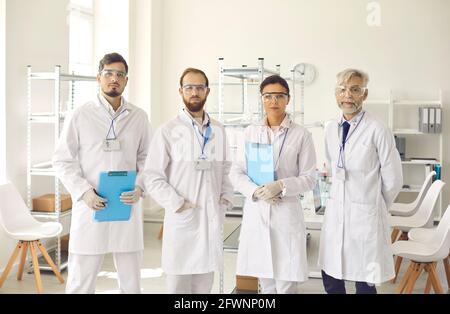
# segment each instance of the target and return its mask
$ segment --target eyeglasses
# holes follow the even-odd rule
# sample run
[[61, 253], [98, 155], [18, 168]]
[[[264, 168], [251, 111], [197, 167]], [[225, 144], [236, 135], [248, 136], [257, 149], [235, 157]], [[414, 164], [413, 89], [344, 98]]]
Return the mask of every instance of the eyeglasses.
[[367, 89], [367, 88], [355, 85], [348, 88], [344, 86], [340, 86], [336, 87], [335, 91], [337, 95], [342, 96], [344, 96], [347, 90], [353, 96], [354, 96], [358, 97], [363, 95]]
[[184, 85], [182, 88], [183, 92], [186, 94], [191, 94], [195, 91], [194, 90], [199, 94], [205, 94], [208, 89], [208, 87], [204, 85]]
[[264, 103], [265, 102], [270, 102], [273, 100], [275, 100], [277, 102], [283, 101], [287, 101], [289, 97], [289, 94], [285, 93], [266, 93], [261, 96]]
[[117, 79], [121, 80], [126, 78], [127, 77], [127, 73], [122, 71], [109, 69], [104, 69], [106, 70], [102, 70], [100, 73], [102, 76], [108, 79], [111, 79], [115, 74], [117, 78]]

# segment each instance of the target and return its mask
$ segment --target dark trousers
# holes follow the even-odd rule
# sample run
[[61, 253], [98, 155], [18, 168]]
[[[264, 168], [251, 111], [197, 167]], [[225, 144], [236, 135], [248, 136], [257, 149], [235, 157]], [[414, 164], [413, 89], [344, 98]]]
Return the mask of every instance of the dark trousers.
[[[329, 294], [346, 294], [345, 284], [344, 280], [337, 279], [328, 275], [322, 270], [322, 278], [325, 291]], [[377, 291], [375, 285], [364, 282], [355, 282], [356, 294], [377, 294]]]

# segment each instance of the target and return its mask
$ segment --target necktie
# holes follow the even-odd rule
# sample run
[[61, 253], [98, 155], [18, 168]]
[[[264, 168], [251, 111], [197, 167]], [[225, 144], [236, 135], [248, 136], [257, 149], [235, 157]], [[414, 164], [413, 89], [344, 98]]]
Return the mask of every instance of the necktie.
[[343, 130], [342, 145], [344, 149], [345, 147], [345, 142], [350, 128], [350, 124], [346, 121], [343, 124]]

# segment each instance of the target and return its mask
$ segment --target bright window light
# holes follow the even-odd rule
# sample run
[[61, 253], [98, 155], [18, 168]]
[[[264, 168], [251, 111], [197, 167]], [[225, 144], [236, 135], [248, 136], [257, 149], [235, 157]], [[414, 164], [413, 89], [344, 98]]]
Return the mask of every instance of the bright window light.
[[[94, 0], [70, 0], [69, 27], [70, 31], [69, 40], [69, 72], [78, 75], [91, 76], [95, 75], [94, 56]], [[90, 100], [97, 92], [97, 87], [95, 83], [89, 82], [75, 82], [74, 100], [75, 106], [82, 104]]]

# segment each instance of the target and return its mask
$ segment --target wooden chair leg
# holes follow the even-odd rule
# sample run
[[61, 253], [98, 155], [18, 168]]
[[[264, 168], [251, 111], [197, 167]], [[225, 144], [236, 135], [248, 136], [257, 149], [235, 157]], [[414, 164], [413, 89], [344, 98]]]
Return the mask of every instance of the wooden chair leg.
[[407, 241], [408, 239], [408, 233], [406, 232], [402, 232], [399, 238], [399, 240]]
[[391, 241], [393, 244], [396, 240], [400, 231], [399, 229], [393, 229], [391, 235]]
[[39, 249], [47, 262], [50, 266], [61, 284], [65, 283], [64, 282], [64, 279], [56, 266], [52, 260], [44, 246], [42, 244], [40, 240], [39, 239], [36, 243]]
[[395, 276], [392, 280], [393, 285], [395, 283], [399, 273], [402, 261], [403, 258], [401, 256], [397, 256], [396, 258], [395, 265]]
[[16, 246], [15, 250], [13, 252], [5, 269], [3, 272], [2, 276], [0, 278], [0, 288], [1, 288], [8, 275], [11, 270], [20, 251], [23, 245], [23, 243], [24, 242], [20, 241], [19, 242]]
[[42, 283], [39, 266], [38, 260], [35, 247], [34, 248], [35, 241], [29, 243], [30, 251], [31, 253], [33, 266], [35, 279], [37, 288], [38, 295], [43, 293], [43, 288]]
[[440, 282], [437, 274], [435, 264], [437, 263], [431, 263], [433, 264], [429, 267], [430, 271], [430, 274], [432, 283], [434, 290], [437, 294], [443, 294], [443, 290], [442, 286]]
[[397, 293], [400, 294], [402, 294], [406, 287], [413, 268], [412, 263], [410, 263], [408, 268], [400, 284], [397, 289]]
[[421, 263], [417, 263], [413, 262], [413, 270], [411, 275], [408, 281], [408, 286], [407, 284], [406, 292], [407, 294], [411, 294], [413, 290], [414, 286], [424, 267], [425, 266]]
[[163, 226], [161, 226], [157, 239], [160, 240], [163, 238]]
[[431, 276], [428, 265], [427, 266], [426, 264], [425, 269], [427, 273], [427, 281], [426, 286], [424, 292], [424, 294], [429, 294], [431, 290], [432, 285]]
[[447, 281], [448, 286], [450, 289], [450, 267], [449, 262], [450, 256], [449, 256], [443, 260], [445, 270]]
[[23, 276], [23, 272], [26, 259], [27, 256], [28, 244], [29, 246], [28, 242], [24, 242], [22, 248], [21, 258], [18, 270], [17, 276], [17, 280], [20, 281], [22, 280]]

